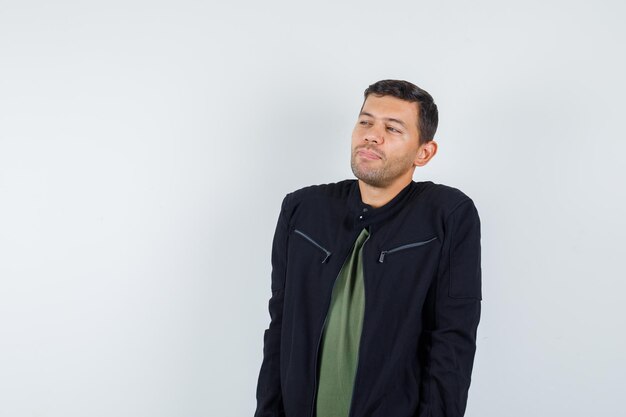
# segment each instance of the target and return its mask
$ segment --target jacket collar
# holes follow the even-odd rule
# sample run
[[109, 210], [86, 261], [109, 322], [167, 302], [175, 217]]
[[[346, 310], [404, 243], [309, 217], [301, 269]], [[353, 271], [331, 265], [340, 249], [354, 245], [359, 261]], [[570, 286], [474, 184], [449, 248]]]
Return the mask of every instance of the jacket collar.
[[349, 194], [349, 211], [355, 226], [365, 227], [388, 218], [396, 213], [411, 199], [418, 187], [418, 183], [412, 181], [404, 188], [391, 200], [381, 207], [375, 208], [363, 202], [361, 196], [360, 189], [358, 185], [358, 180], [353, 180]]

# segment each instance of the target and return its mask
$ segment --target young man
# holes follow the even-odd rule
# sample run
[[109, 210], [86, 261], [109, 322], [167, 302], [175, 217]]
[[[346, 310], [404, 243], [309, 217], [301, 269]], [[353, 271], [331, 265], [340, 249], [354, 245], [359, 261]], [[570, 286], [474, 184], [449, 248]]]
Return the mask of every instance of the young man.
[[271, 298], [269, 302], [270, 324], [264, 335], [264, 356], [257, 385], [257, 417], [459, 417], [464, 415], [474, 358], [481, 303], [480, 219], [473, 201], [458, 189], [429, 181], [413, 182], [414, 167], [427, 165], [438, 149], [433, 139], [438, 123], [438, 109], [429, 93], [406, 81], [383, 80], [369, 86], [352, 137], [351, 166], [357, 179], [306, 187], [285, 195], [272, 244]]

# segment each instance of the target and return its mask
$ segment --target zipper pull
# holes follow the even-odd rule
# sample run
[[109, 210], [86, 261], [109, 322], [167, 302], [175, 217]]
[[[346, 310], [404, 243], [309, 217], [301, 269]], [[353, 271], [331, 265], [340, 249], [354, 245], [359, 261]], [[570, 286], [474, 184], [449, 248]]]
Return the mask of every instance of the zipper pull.
[[385, 255], [389, 252], [387, 251], [382, 251], [379, 258], [379, 263], [383, 263], [384, 261], [384, 259]]

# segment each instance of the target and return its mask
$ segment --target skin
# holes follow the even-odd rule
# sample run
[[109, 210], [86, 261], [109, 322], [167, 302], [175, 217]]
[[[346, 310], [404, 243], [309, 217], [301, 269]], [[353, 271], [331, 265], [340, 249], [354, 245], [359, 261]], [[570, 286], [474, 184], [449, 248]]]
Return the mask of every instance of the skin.
[[411, 182], [415, 168], [426, 165], [437, 153], [437, 143], [433, 140], [419, 145], [418, 116], [418, 103], [405, 101], [392, 96], [377, 96], [370, 94], [365, 101], [352, 134], [351, 151], [351, 167], [358, 180], [362, 201], [376, 208], [386, 204]]

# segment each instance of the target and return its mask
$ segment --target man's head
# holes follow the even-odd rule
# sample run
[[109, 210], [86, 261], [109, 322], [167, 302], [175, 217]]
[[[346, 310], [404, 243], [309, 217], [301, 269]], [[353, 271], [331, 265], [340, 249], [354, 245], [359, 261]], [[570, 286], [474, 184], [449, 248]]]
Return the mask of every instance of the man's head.
[[411, 181], [413, 172], [416, 166], [423, 166], [436, 154], [437, 146], [433, 139], [437, 127], [438, 119], [437, 107], [429, 93], [406, 81], [394, 80], [383, 80], [369, 86], [364, 93], [365, 98], [352, 137], [351, 167], [356, 177], [369, 185], [382, 188], [393, 187], [398, 184], [402, 185]]

